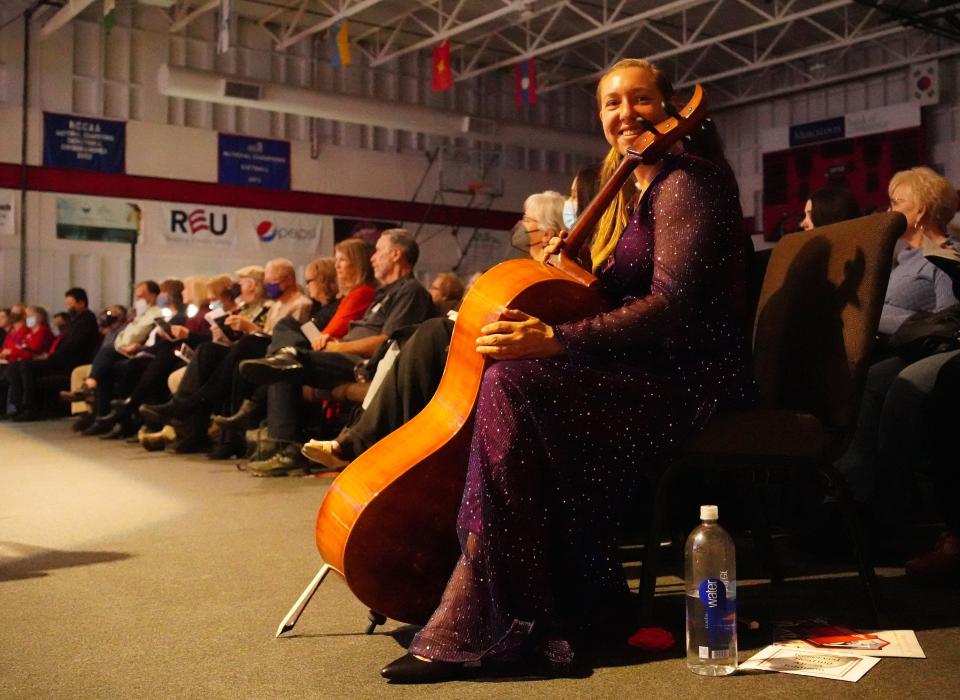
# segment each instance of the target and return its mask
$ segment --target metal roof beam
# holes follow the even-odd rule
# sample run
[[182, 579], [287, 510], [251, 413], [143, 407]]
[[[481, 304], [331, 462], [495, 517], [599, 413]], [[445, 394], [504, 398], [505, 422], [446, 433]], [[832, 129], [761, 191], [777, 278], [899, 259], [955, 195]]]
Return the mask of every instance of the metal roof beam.
[[56, 14], [52, 15], [42, 27], [39, 32], [39, 36], [42, 40], [48, 38], [68, 23], [92, 4], [96, 0], [69, 0], [66, 5], [59, 9]]
[[[772, 20], [767, 20], [716, 36], [698, 40], [673, 48], [646, 56], [647, 60], [656, 61], [701, 49], [705, 49], [716, 44], [784, 24], [792, 23], [810, 16], [840, 8], [852, 4], [854, 0], [834, 0], [823, 4], [808, 8], [786, 15], [782, 15]], [[577, 82], [592, 82], [602, 77], [604, 71], [599, 71], [590, 74], [538, 89], [539, 93], [546, 93]], [[824, 47], [820, 46], [817, 50], [822, 51]]]

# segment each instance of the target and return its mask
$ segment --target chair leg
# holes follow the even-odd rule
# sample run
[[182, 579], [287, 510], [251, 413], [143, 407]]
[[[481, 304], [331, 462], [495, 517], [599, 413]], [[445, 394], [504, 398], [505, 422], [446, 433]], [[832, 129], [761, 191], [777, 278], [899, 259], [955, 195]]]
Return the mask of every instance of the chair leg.
[[671, 466], [666, 469], [658, 480], [653, 505], [644, 552], [639, 586], [641, 626], [647, 626], [652, 624], [654, 620], [654, 604], [657, 576], [659, 568], [662, 532], [664, 523], [670, 484], [672, 480], [675, 467]]
[[875, 571], [865, 540], [862, 520], [856, 510], [856, 506], [848, 487], [843, 478], [832, 465], [823, 465], [820, 469], [827, 479], [830, 486], [836, 491], [844, 519], [845, 526], [853, 548], [857, 563], [860, 581], [870, 606], [872, 618], [871, 622], [876, 626], [880, 626], [884, 615], [882, 614]]

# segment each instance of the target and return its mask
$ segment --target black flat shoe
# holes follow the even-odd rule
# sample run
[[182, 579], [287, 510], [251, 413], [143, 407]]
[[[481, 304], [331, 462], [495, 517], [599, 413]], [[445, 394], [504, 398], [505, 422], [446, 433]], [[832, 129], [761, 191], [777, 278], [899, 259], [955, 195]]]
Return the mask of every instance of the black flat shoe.
[[273, 383], [281, 381], [300, 381], [303, 377], [303, 365], [299, 362], [295, 353], [281, 350], [269, 357], [261, 359], [251, 359], [240, 362], [239, 369], [242, 378], [251, 383], [260, 385]]
[[411, 684], [443, 682], [455, 679], [461, 676], [463, 669], [463, 664], [438, 661], [423, 661], [412, 654], [408, 653], [384, 667], [381, 671], [381, 675], [393, 683], [402, 684]]

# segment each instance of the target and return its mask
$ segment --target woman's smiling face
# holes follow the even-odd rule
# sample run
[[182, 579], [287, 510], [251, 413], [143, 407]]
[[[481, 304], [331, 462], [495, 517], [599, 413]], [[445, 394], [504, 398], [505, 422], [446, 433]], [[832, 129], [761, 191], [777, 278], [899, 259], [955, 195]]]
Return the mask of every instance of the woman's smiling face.
[[643, 118], [655, 123], [662, 121], [668, 117], [662, 106], [664, 98], [656, 83], [655, 77], [652, 71], [638, 67], [626, 67], [611, 72], [602, 79], [599, 90], [600, 102], [600, 110], [599, 114], [606, 140], [622, 155], [643, 132], [638, 119]]

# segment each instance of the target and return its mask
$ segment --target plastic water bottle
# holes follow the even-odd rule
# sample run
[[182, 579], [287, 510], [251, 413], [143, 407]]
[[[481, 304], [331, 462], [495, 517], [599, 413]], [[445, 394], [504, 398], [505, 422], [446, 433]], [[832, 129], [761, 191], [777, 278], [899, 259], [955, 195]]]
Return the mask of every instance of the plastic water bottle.
[[701, 675], [716, 676], [729, 675], [737, 668], [735, 548], [732, 539], [718, 523], [718, 506], [704, 505], [700, 509], [701, 524], [688, 537], [685, 548], [686, 632], [687, 663], [689, 670]]

